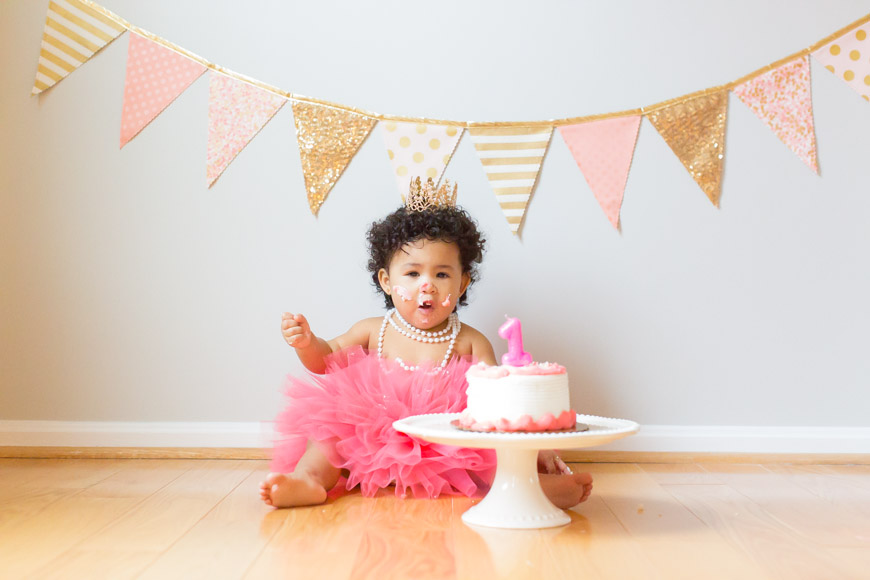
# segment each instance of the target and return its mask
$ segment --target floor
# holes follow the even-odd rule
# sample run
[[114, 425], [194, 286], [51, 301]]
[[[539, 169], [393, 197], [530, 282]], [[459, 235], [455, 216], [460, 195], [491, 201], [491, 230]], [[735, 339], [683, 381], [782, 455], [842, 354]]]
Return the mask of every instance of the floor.
[[811, 579], [870, 578], [870, 465], [719, 464], [705, 463], [671, 464], [597, 463], [571, 466], [592, 472], [596, 486], [591, 500], [570, 511], [571, 524], [555, 529], [523, 531], [470, 528], [459, 517], [475, 501], [463, 498], [428, 500], [399, 499], [388, 492], [369, 500], [354, 492], [337, 493], [323, 506], [273, 511], [258, 500], [257, 485], [267, 468], [266, 462], [246, 460], [78, 459], [0, 459], [0, 577], [5, 579], [34, 578], [259, 578], [378, 579], [493, 578], [732, 579], [776, 578]]

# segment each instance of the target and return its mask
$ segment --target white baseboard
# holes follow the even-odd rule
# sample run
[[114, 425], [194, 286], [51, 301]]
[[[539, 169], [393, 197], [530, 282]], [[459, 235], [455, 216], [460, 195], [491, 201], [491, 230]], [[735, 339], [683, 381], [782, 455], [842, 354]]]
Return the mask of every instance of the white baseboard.
[[0, 420], [0, 446], [33, 447], [133, 447], [141, 448], [158, 447], [209, 448], [267, 448], [272, 446], [272, 423], [240, 422], [89, 422], [67, 421], [24, 421]]
[[[271, 422], [93, 422], [0, 420], [0, 446], [31, 447], [132, 447], [227, 448], [269, 448], [273, 439]], [[870, 427], [784, 427], [762, 426], [688, 426], [644, 425], [636, 435], [594, 449], [605, 451], [716, 453], [818, 454], [870, 454]]]
[[870, 454], [870, 427], [789, 427], [767, 426], [691, 426], [643, 425], [636, 435], [596, 448], [607, 451], [752, 454]]

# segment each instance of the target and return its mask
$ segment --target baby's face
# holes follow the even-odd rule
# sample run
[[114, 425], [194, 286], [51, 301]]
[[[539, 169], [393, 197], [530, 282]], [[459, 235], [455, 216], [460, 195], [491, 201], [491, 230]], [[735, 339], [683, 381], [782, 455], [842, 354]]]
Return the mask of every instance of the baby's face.
[[420, 240], [405, 245], [393, 255], [388, 268], [380, 270], [379, 277], [383, 290], [391, 295], [395, 306], [404, 319], [420, 329], [431, 329], [445, 322], [470, 281], [469, 276], [462, 272], [459, 249], [456, 244], [442, 241]]

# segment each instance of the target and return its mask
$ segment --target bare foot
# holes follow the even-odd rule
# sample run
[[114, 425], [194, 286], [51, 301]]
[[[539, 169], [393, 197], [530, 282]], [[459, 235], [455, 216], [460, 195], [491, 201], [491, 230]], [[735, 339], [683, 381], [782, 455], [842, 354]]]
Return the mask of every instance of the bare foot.
[[310, 478], [293, 474], [288, 475], [277, 473], [269, 473], [264, 481], [260, 483], [260, 497], [268, 505], [278, 508], [323, 504], [327, 497], [327, 490], [321, 485]]
[[575, 506], [587, 500], [592, 490], [592, 476], [588, 473], [566, 474], [543, 474], [539, 474], [542, 488], [545, 494], [552, 503], [562, 509], [567, 509]]

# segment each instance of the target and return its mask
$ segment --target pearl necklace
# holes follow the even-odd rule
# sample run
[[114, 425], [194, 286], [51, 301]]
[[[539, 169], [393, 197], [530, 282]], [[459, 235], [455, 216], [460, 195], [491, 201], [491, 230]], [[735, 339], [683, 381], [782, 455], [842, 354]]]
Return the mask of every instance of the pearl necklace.
[[420, 342], [435, 343], [446, 342], [451, 338], [447, 333], [453, 331], [458, 321], [458, 315], [455, 313], [451, 313], [448, 318], [448, 325], [440, 331], [436, 332], [425, 331], [418, 328], [405, 321], [395, 308], [392, 312], [407, 328], [407, 330], [398, 325], [392, 316], [389, 316], [389, 322], [394, 329], [401, 334], [407, 337]]
[[[379, 359], [383, 359], [383, 346], [385, 331], [388, 323], [392, 323], [395, 329], [405, 336], [421, 342], [435, 342], [426, 339], [418, 334], [426, 332], [412, 326], [403, 320], [410, 328], [417, 331], [418, 335], [411, 332], [404, 332], [392, 319], [392, 313], [398, 313], [394, 307], [385, 316], [379, 332], [377, 354]], [[461, 329], [461, 325], [455, 312], [450, 314], [448, 325], [447, 329], [452, 329], [450, 336], [444, 338], [449, 339], [448, 348], [442, 360], [437, 367], [433, 368], [433, 372], [437, 372], [443, 369], [449, 360], [455, 344], [456, 339]], [[419, 369], [419, 365], [407, 365], [400, 358], [396, 357], [395, 361], [406, 371], [415, 371]], [[436, 342], [443, 342], [441, 339]]]

